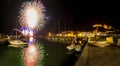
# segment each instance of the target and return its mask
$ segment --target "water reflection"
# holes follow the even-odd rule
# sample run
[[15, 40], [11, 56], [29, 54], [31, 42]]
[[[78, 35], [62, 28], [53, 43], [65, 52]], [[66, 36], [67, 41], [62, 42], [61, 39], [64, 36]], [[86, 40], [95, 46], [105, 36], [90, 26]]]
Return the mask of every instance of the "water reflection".
[[42, 66], [42, 61], [44, 57], [44, 52], [42, 44], [41, 45], [38, 41], [34, 41], [36, 40], [32, 37], [29, 38], [28, 47], [23, 49], [22, 52], [22, 56], [24, 63], [25, 66], [37, 66], [35, 65], [39, 66]]
[[[31, 64], [30, 66], [34, 65], [35, 66], [73, 66], [74, 62], [75, 62], [77, 57], [78, 57], [77, 52], [74, 51], [70, 52], [66, 49], [66, 44], [56, 42], [52, 42], [45, 40], [40, 40], [40, 38], [38, 42], [36, 38], [36, 40], [33, 45], [31, 42], [31, 44], [24, 47], [23, 45], [23, 48], [19, 47], [15, 48], [17, 47], [13, 47], [9, 46], [9, 47], [5, 45], [6, 46], [0, 46], [0, 60], [1, 58], [0, 62], [0, 66], [26, 66], [27, 64], [27, 59], [31, 59], [27, 57], [29, 57], [36, 55], [37, 58], [34, 57], [32, 58], [37, 60], [33, 63], [35, 64], [32, 63], [34, 61], [31, 61]], [[34, 50], [27, 50], [31, 48], [34, 48]], [[34, 53], [33, 51], [38, 51]], [[29, 54], [31, 55], [26, 55]]]

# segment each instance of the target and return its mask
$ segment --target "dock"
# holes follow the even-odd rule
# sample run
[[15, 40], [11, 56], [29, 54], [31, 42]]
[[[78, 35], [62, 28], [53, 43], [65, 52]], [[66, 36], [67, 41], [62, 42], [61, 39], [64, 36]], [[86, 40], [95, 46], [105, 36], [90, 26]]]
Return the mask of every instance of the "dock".
[[77, 61], [74, 66], [120, 66], [120, 47], [119, 46], [115, 46], [111, 45], [105, 47], [101, 47], [90, 45], [86, 45], [82, 53], [79, 57]]
[[77, 60], [77, 61], [74, 66], [87, 66], [88, 53], [88, 50], [89, 46], [87, 44], [83, 49], [82, 53], [80, 54], [78, 59]]

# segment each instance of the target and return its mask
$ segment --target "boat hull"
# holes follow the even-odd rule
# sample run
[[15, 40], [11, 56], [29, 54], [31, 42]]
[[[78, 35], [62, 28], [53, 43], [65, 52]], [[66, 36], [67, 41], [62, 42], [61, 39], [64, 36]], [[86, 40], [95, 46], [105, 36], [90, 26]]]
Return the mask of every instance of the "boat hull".
[[28, 43], [26, 42], [24, 42], [20, 40], [10, 40], [9, 43], [15, 45], [23, 45]]

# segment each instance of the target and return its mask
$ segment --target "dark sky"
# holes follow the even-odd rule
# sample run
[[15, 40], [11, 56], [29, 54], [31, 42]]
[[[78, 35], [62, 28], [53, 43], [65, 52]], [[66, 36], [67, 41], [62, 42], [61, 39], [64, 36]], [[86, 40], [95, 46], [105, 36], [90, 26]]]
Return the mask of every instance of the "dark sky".
[[[58, 30], [81, 30], [90, 26], [91, 26], [96, 23], [103, 23], [111, 25], [118, 28], [120, 27], [119, 25], [120, 19], [119, 21], [120, 15], [120, 11], [119, 7], [116, 3], [100, 2], [82, 2], [78, 0], [42, 0], [43, 3], [46, 8], [46, 16], [50, 18], [49, 19], [45, 21], [47, 21], [47, 23], [44, 29], [48, 30], [52, 30], [51, 26], [52, 27], [54, 28], [58, 27], [58, 21], [59, 23], [59, 27], [62, 28]], [[5, 33], [9, 34], [12, 29], [15, 28], [15, 24], [18, 22], [18, 18], [20, 9], [20, 7], [24, 1], [30, 1], [28, 0], [2, 0], [0, 3], [0, 33]]]

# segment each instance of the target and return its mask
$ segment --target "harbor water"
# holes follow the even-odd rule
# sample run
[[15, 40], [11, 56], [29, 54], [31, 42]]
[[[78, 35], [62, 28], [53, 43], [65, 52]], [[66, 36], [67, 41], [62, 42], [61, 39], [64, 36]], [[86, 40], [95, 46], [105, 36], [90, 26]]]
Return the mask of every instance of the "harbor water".
[[[57, 42], [52, 42], [45, 40], [40, 41], [39, 39], [37, 46], [38, 44], [40, 48], [42, 45], [42, 49], [38, 50], [38, 52], [43, 52], [42, 57], [38, 57], [42, 60], [38, 60], [35, 66], [74, 66], [74, 62], [75, 63], [77, 58], [79, 55], [80, 54], [73, 51], [68, 51], [66, 48], [66, 44], [64, 44]], [[7, 45], [0, 45], [0, 66], [25, 66], [25, 62], [24, 64], [25, 61], [23, 57], [23, 50], [28, 47], [17, 47], [9, 46], [9, 44]], [[41, 56], [41, 53], [39, 53], [39, 56]]]

